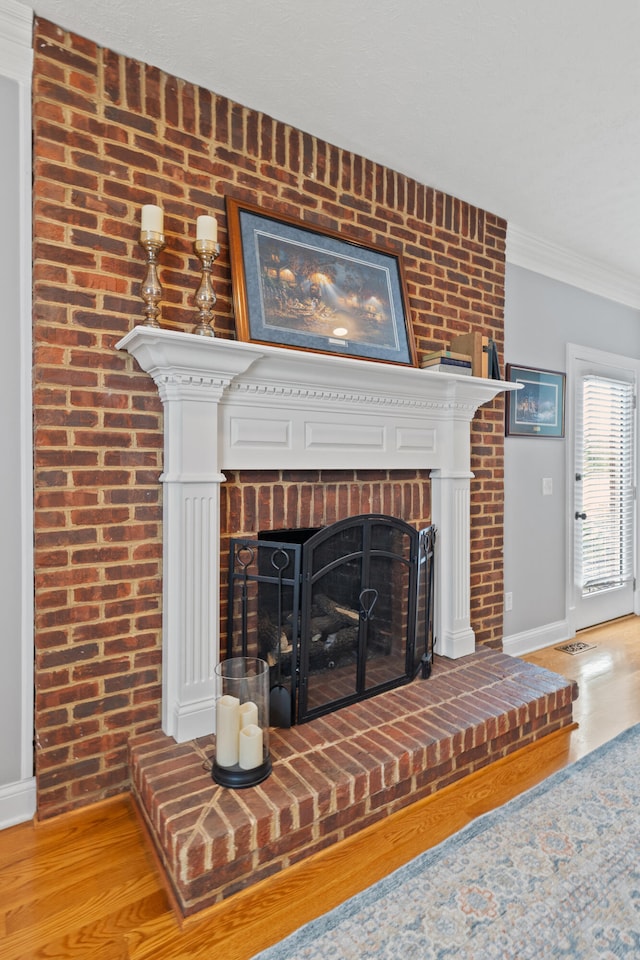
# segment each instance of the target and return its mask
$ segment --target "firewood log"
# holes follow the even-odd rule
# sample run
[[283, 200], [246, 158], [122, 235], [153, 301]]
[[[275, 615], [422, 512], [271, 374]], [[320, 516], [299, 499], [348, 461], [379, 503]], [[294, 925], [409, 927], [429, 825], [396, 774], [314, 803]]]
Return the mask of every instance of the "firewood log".
[[360, 618], [359, 612], [349, 607], [340, 604], [323, 594], [314, 594], [314, 602], [323, 613], [342, 619], [347, 623], [357, 623]]
[[358, 641], [359, 630], [358, 626], [343, 627], [336, 632], [327, 637], [325, 644], [325, 650], [335, 659], [341, 657], [346, 654], [350, 654], [356, 649]]
[[310, 631], [312, 638], [321, 638], [324, 640], [326, 636], [339, 630], [345, 624], [343, 619], [330, 614], [328, 615], [312, 617], [310, 621]]
[[278, 628], [271, 620], [267, 612], [261, 611], [258, 616], [258, 636], [264, 659], [268, 662], [269, 666], [274, 666], [277, 662], [278, 656], [286, 653], [290, 653], [292, 648], [291, 644], [284, 629], [278, 635]]

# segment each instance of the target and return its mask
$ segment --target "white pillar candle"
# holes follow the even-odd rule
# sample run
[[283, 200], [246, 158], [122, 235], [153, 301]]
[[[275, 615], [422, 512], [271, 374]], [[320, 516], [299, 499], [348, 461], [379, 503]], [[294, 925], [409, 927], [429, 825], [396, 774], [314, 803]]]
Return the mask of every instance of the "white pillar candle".
[[239, 765], [241, 769], [248, 770], [258, 767], [263, 761], [263, 736], [262, 729], [258, 726], [254, 724], [249, 724], [240, 730], [239, 737]]
[[217, 242], [217, 222], [215, 216], [202, 215], [197, 217], [197, 240], [206, 240], [214, 242]]
[[228, 695], [224, 695], [217, 700], [216, 707], [216, 761], [222, 767], [231, 767], [238, 763], [240, 717], [239, 710], [240, 702], [238, 698]]
[[149, 204], [142, 207], [141, 220], [141, 230], [144, 232], [153, 232], [163, 234], [163, 211], [161, 207]]
[[258, 706], [252, 701], [246, 701], [240, 705], [239, 711], [240, 713], [240, 729], [241, 729], [251, 724], [256, 726], [258, 723]]

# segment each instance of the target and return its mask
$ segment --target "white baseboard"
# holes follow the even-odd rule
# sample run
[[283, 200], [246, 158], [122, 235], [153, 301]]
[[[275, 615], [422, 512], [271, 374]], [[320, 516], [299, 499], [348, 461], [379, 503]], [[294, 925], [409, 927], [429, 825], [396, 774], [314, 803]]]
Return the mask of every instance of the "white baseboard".
[[36, 811], [36, 782], [34, 778], [0, 786], [0, 830], [32, 819]]
[[568, 621], [564, 620], [543, 626], [508, 637], [503, 637], [503, 652], [513, 656], [521, 656], [554, 644], [563, 642], [573, 637]]

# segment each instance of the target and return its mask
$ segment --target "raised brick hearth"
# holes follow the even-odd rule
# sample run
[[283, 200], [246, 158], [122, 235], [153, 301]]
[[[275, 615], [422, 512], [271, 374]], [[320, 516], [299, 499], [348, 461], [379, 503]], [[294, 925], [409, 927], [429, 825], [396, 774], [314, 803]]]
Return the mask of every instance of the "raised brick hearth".
[[578, 694], [576, 684], [546, 670], [487, 648], [479, 648], [474, 654], [455, 660], [437, 657], [430, 680], [420, 680], [291, 729], [270, 731], [273, 774], [258, 787], [235, 791], [213, 784], [208, 768], [214, 745], [213, 735], [180, 744], [158, 731], [141, 736], [130, 744], [131, 768], [135, 795], [161, 857], [183, 913], [187, 916], [283, 869], [464, 776], [572, 722], [572, 705]]

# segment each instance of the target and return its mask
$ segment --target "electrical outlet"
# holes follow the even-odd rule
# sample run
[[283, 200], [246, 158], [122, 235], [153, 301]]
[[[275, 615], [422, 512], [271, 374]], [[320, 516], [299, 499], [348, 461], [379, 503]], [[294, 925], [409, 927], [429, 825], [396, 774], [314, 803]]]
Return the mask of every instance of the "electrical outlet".
[[553, 482], [552, 478], [548, 477], [542, 479], [542, 491], [543, 495], [552, 495], [553, 491]]
[[513, 597], [512, 592], [507, 592], [504, 596], [504, 607], [506, 612], [511, 611], [513, 603]]

